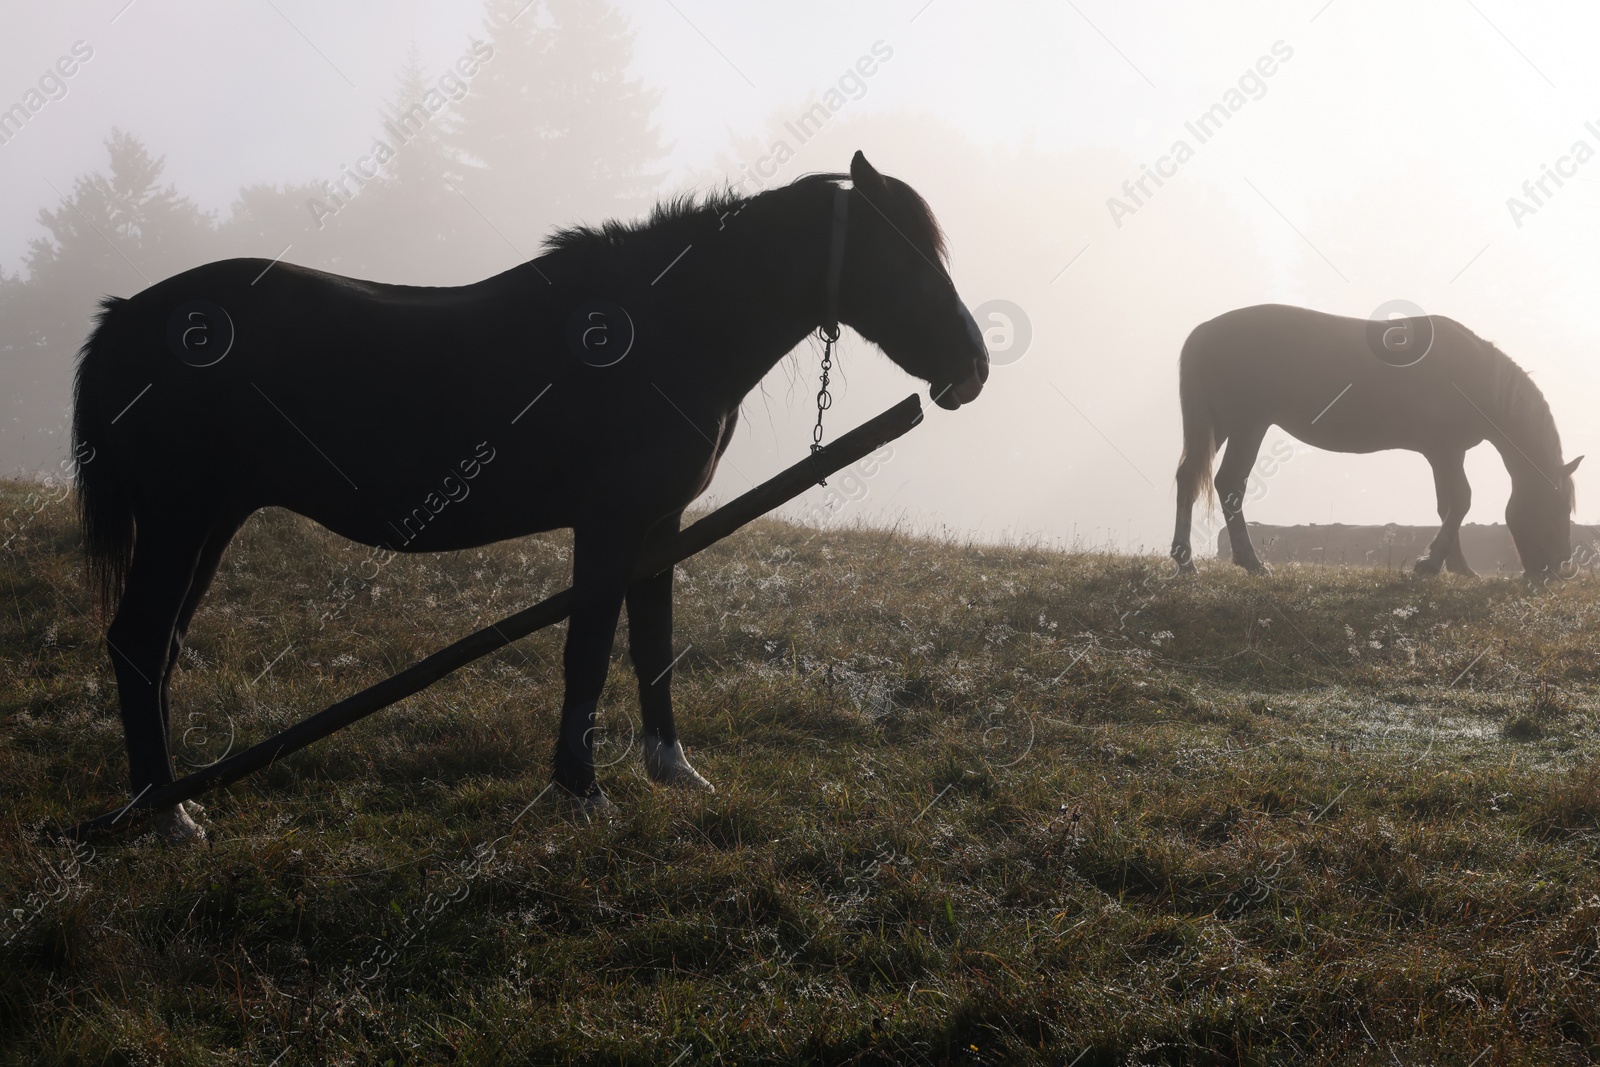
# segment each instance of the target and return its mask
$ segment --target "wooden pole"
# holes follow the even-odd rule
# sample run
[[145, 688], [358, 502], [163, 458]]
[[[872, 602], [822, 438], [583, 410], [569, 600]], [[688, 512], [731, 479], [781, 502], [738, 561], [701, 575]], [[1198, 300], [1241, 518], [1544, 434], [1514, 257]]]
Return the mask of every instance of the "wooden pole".
[[[165, 786], [148, 789], [127, 806], [51, 834], [74, 840], [131, 823], [136, 814], [164, 808], [236, 781], [359, 720], [416, 693], [471, 662], [504, 647], [526, 635], [568, 617], [574, 594], [570, 588], [464, 637], [403, 670], [336, 703], [272, 737]], [[919, 398], [913, 395], [686, 528], [669, 543], [642, 559], [634, 574], [635, 581], [654, 576], [692, 556], [795, 497], [809, 487], [914, 428], [923, 419]]]

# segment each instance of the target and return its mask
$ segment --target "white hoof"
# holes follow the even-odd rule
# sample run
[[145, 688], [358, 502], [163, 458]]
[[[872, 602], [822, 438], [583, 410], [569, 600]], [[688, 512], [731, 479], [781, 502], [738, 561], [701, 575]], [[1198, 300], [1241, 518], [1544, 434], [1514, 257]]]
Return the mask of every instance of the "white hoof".
[[597, 819], [603, 819], [608, 821], [618, 813], [618, 807], [597, 787], [592, 793], [581, 797], [568, 794], [568, 812], [574, 821], [587, 825], [592, 823]]
[[644, 765], [651, 780], [659, 784], [708, 792], [715, 792], [714, 786], [691, 766], [684, 754], [681, 741], [675, 740], [669, 744], [650, 734], [646, 734], [643, 739]]
[[191, 810], [197, 812], [203, 809], [193, 801], [182, 803], [157, 811], [154, 817], [153, 826], [159, 838], [169, 845], [197, 844], [206, 840], [206, 830], [191, 816]]

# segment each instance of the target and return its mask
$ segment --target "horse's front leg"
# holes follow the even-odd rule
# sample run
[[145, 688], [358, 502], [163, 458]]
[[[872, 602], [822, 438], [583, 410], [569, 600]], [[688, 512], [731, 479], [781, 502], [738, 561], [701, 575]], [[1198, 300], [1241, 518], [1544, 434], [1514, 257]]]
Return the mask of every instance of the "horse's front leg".
[[1425, 574], [1437, 574], [1442, 568], [1468, 576], [1476, 576], [1465, 560], [1460, 543], [1460, 526], [1471, 506], [1471, 488], [1464, 470], [1465, 452], [1455, 452], [1446, 455], [1428, 457], [1434, 473], [1441, 526], [1426, 555], [1415, 562], [1414, 571]]
[[585, 815], [611, 806], [595, 778], [594, 737], [598, 704], [606, 679], [620, 611], [643, 539], [642, 533], [623, 526], [599, 526], [575, 528], [573, 579], [574, 600], [563, 658], [565, 688], [560, 728], [553, 759], [553, 782], [576, 802], [580, 812]]
[[[714, 787], [689, 764], [676, 733], [671, 696], [672, 669], [676, 659], [673, 649], [673, 568], [631, 586], [627, 592], [630, 650], [638, 680], [644, 731], [642, 743], [645, 766], [650, 778], [657, 783], [714, 792]], [[681, 512], [662, 521], [651, 532], [647, 550], [668, 541], [678, 532]]]

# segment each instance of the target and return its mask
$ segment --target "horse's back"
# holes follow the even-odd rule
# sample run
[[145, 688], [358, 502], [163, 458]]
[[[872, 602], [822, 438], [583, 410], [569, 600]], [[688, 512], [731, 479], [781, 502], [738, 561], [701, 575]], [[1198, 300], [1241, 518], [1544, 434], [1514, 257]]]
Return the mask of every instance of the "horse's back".
[[[1265, 304], [1232, 310], [1198, 325], [1191, 331], [1180, 358], [1185, 366], [1218, 370], [1233, 366], [1261, 376], [1299, 375], [1326, 370], [1353, 376], [1352, 381], [1377, 376], [1394, 383], [1390, 370], [1415, 370], [1408, 378], [1419, 380], [1459, 373], [1470, 366], [1487, 364], [1493, 347], [1455, 320], [1439, 314], [1390, 322], [1336, 315], [1291, 305]], [[1426, 347], [1414, 361], [1383, 349], [1384, 330], [1410, 330]]]
[[[446, 288], [395, 285], [356, 279], [266, 259], [240, 258], [209, 263], [173, 276], [111, 306], [83, 353], [77, 398], [84, 430], [146, 497], [176, 500], [201, 492], [227, 497], [243, 509], [276, 504], [298, 510], [359, 541], [393, 540], [388, 523], [461, 484], [461, 471], [486, 467], [485, 454], [550, 451], [549, 420], [511, 420], [558, 375], [551, 345], [534, 343], [538, 317], [532, 300], [507, 300], [506, 286], [483, 283]], [[536, 504], [501, 508], [512, 531], [556, 522]], [[552, 491], [550, 465], [528, 464], [521, 479], [525, 502]], [[498, 481], [503, 462], [469, 487], [480, 495], [486, 482]]]
[[[1186, 387], [1203, 391], [1224, 426], [1277, 425], [1310, 444], [1339, 451], [1371, 451], [1399, 447], [1409, 448], [1459, 436], [1459, 397], [1452, 384], [1471, 388], [1492, 373], [1493, 348], [1454, 320], [1440, 315], [1392, 323], [1335, 315], [1290, 305], [1270, 304], [1236, 309], [1200, 324], [1191, 332], [1181, 354], [1180, 373]], [[1383, 330], [1406, 330], [1421, 354], [1415, 359], [1386, 350]]]

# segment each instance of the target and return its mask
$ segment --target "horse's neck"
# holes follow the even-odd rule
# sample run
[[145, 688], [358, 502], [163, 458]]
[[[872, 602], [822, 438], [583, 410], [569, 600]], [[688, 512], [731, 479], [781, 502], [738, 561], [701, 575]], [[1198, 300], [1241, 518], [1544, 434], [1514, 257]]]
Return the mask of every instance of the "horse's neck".
[[729, 410], [734, 409], [774, 366], [820, 324], [829, 244], [829, 218], [825, 205], [807, 198], [796, 202], [752, 203], [726, 223], [728, 240], [722, 245], [708, 241], [709, 255], [697, 266], [706, 291], [718, 294], [716, 299], [707, 303], [707, 313], [731, 327], [714, 331], [726, 342], [697, 356], [708, 363], [705, 370]]
[[1542, 394], [1523, 371], [1502, 354], [1497, 354], [1505, 363], [1498, 369], [1493, 417], [1496, 432], [1489, 438], [1500, 453], [1514, 484], [1527, 480], [1557, 482], [1562, 461], [1560, 441], [1551, 412]]

